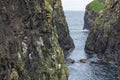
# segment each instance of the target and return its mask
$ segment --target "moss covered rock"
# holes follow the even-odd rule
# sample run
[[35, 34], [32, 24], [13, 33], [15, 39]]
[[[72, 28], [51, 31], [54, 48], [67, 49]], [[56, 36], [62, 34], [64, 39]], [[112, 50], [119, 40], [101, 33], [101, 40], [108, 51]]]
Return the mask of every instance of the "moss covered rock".
[[[74, 46], [71, 38], [70, 38], [67, 24], [63, 15], [64, 15], [61, 5], [61, 1], [59, 0], [0, 0], [0, 79], [3, 80], [54, 80], [63, 80], [63, 76], [64, 76], [64, 80], [67, 80], [68, 73], [66, 74], [67, 69], [65, 69], [64, 60], [64, 52], [69, 50], [70, 48], [74, 48]], [[58, 39], [61, 38], [59, 29], [61, 29], [62, 32], [63, 30], [62, 37], [66, 38]], [[63, 45], [65, 46], [69, 46], [68, 48], [62, 47]], [[65, 44], [62, 43], [62, 40], [67, 43]], [[61, 28], [58, 29], [59, 25]], [[56, 24], [56, 23], [60, 23], [61, 24]]]
[[99, 0], [93, 0], [92, 2], [87, 5], [87, 8], [91, 9], [96, 12], [99, 13], [103, 8], [104, 10], [105, 5], [103, 1]]
[[100, 15], [95, 22], [95, 24], [91, 31], [90, 32], [90, 33], [87, 39], [85, 47], [85, 51], [88, 53], [92, 54], [94, 53], [99, 55], [97, 56], [105, 61], [110, 62], [111, 62], [119, 67], [120, 65], [120, 43], [119, 45], [120, 41], [120, 1], [118, 0], [106, 0], [106, 6], [102, 13], [101, 15], [100, 13]]
[[94, 0], [86, 6], [86, 9], [84, 19], [84, 28], [82, 29], [86, 29], [90, 30], [92, 26], [93, 28], [94, 24], [94, 23], [97, 17], [101, 14], [103, 9], [104, 9], [105, 5], [105, 1], [103, 0]]

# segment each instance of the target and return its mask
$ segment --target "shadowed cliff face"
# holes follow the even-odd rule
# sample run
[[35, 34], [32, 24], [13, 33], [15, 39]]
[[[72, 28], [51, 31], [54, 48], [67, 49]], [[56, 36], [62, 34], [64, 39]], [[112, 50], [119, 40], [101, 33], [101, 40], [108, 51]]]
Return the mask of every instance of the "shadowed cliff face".
[[106, 3], [106, 7], [100, 15], [98, 19], [95, 21], [95, 25], [90, 32], [90, 33], [88, 37], [86, 42], [85, 51], [88, 53], [97, 53], [99, 58], [100, 58], [106, 61], [109, 61], [119, 66], [120, 66], [120, 1], [118, 0], [113, 0], [113, 2], [109, 0], [106, 0], [110, 2]]
[[[63, 12], [62, 7], [58, 7], [56, 6], [61, 6], [61, 4], [60, 0], [9, 0], [0, 0], [0, 79], [3, 80], [67, 80], [68, 72], [67, 68], [64, 65], [64, 57], [63, 50], [66, 51], [70, 49], [70, 48], [74, 48], [72, 40], [69, 35], [69, 33]], [[60, 18], [62, 22], [60, 23], [58, 19], [59, 19]], [[61, 45], [62, 49], [60, 48], [59, 44]], [[60, 25], [61, 29], [58, 29]], [[68, 46], [67, 48], [62, 46]], [[68, 40], [69, 40], [67, 43], [65, 42]], [[67, 38], [62, 38], [62, 37], [66, 37]], [[64, 33], [60, 32], [63, 31]], [[55, 24], [58, 23], [60, 24]], [[59, 38], [59, 43], [58, 41]]]
[[86, 9], [84, 19], [84, 25], [83, 29], [87, 29], [90, 30], [92, 26], [93, 27], [94, 26], [94, 22], [95, 20], [99, 15], [100, 14], [90, 9]]
[[58, 4], [57, 2], [57, 6], [56, 4], [54, 10], [55, 8], [55, 15], [54, 13], [55, 18], [54, 16], [55, 23], [57, 30], [58, 35], [58, 39], [60, 46], [63, 50], [65, 54], [66, 55], [74, 49], [74, 46], [73, 41], [69, 34], [68, 25], [65, 19], [65, 18], [62, 6], [60, 0]]

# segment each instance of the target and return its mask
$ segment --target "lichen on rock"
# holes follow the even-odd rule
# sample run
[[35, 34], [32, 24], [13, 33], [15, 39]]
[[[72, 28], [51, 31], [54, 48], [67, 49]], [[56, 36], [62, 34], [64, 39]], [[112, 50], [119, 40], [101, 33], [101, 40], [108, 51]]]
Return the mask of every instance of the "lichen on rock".
[[[62, 6], [61, 1], [59, 0], [8, 0], [0, 0], [0, 79], [3, 80], [13, 80], [11, 79], [18, 80], [67, 80], [68, 78], [68, 71], [65, 65], [64, 64], [64, 52], [69, 50], [70, 48], [74, 48], [74, 46], [72, 40], [69, 35], [68, 27], [64, 17], [63, 9], [61, 7], [57, 7], [58, 4], [58, 6]], [[58, 39], [62, 37], [58, 34], [61, 31], [57, 29], [58, 26], [61, 26], [60, 30], [64, 32], [60, 34], [65, 38], [61, 40], [71, 39], [68, 41], [64, 45], [60, 39]], [[62, 22], [61, 24], [63, 25], [59, 25], [56, 24], [61, 17]], [[68, 46], [68, 50], [61, 46], [66, 45]], [[68, 37], [65, 37], [64, 30]], [[55, 17], [60, 17], [58, 19]], [[53, 55], [55, 55], [54, 59]], [[62, 13], [62, 16], [58, 16], [61, 15]], [[65, 21], [65, 25], [62, 24], [64, 24]], [[57, 8], [59, 9], [54, 9]], [[12, 75], [15, 74], [14, 76]]]

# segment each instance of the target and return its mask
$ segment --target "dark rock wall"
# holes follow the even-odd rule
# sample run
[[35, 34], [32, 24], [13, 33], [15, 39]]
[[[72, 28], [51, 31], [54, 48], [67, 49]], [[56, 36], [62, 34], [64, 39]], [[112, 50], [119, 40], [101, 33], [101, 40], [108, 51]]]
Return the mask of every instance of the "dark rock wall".
[[66, 21], [65, 16], [63, 10], [63, 8], [60, 1], [57, 2], [59, 2], [58, 5], [55, 6], [55, 19], [54, 17], [56, 28], [57, 28], [58, 38], [58, 39], [60, 46], [63, 50], [65, 54], [66, 55], [74, 49], [74, 46], [73, 41], [69, 34], [68, 25]]
[[[83, 29], [85, 29], [90, 30], [94, 25], [95, 21], [102, 12], [102, 10], [101, 10], [98, 12], [97, 12], [90, 7], [90, 4], [94, 4], [94, 0], [86, 6], [86, 8], [84, 18], [84, 25]], [[100, 2], [104, 4], [105, 4], [105, 0], [97, 0]]]
[[100, 14], [96, 12], [91, 9], [87, 8], [86, 9], [84, 19], [84, 25], [83, 29], [87, 29], [90, 30], [92, 26], [93, 28], [95, 20], [99, 15]]
[[113, 2], [108, 0], [109, 1], [106, 5], [106, 7], [101, 14], [97, 20], [96, 19], [95, 25], [90, 32], [89, 36], [88, 37], [86, 42], [85, 51], [88, 53], [94, 53], [98, 54], [98, 57], [106, 61], [110, 61], [119, 66], [120, 66], [120, 1], [118, 0], [113, 0]]
[[[64, 15], [62, 8], [60, 7], [60, 9], [56, 6], [62, 6], [60, 0], [9, 0], [0, 0], [0, 80], [67, 80], [68, 75], [68, 71], [65, 65], [64, 64], [64, 56], [63, 51], [64, 47], [62, 47], [63, 45], [68, 46], [71, 46], [68, 48], [74, 47], [71, 39], [69, 33], [66, 23], [66, 21], [64, 26], [64, 22], [59, 25], [56, 24], [61, 22], [57, 22], [57, 18], [55, 17], [59, 17], [58, 20], [61, 16], [61, 21], [65, 21], [65, 19], [63, 15]], [[63, 39], [58, 41], [60, 34], [58, 36], [58, 34], [60, 30], [58, 30], [58, 26], [60, 26], [63, 32], [65, 31], [65, 35], [62, 32], [61, 34], [66, 37], [66, 38]], [[70, 42], [63, 44], [62, 41], [66, 41], [65, 39], [69, 37]], [[57, 11], [56, 7], [57, 8], [59, 9]], [[65, 50], [67, 51], [66, 47], [65, 49]]]

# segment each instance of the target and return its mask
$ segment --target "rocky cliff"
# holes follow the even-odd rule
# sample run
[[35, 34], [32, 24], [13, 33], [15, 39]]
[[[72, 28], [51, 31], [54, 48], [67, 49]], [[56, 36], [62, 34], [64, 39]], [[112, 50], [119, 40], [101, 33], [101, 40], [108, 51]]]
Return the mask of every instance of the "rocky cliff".
[[105, 61], [110, 62], [111, 62], [119, 67], [120, 65], [120, 1], [118, 0], [106, 0], [106, 6], [102, 13], [100, 14], [99, 18], [95, 21], [95, 25], [94, 26], [90, 32], [90, 33], [87, 39], [85, 49], [86, 52], [91, 54], [95, 53], [99, 55], [97, 56]]
[[[96, 19], [102, 11], [104, 8], [104, 0], [94, 0], [86, 6], [86, 9], [84, 19], [84, 25], [83, 29], [87, 29], [90, 30], [92, 26], [93, 28], [94, 24], [94, 23]], [[97, 6], [96, 7], [96, 5], [97, 5]]]
[[72, 48], [74, 48], [74, 46], [71, 38], [70, 38], [68, 29], [67, 24], [65, 20], [63, 11], [61, 5], [61, 1], [59, 0], [0, 0], [0, 80], [67, 80], [68, 75], [68, 71], [65, 65], [64, 64], [64, 55], [63, 51], [66, 52]]
[[100, 14], [90, 9], [88, 9], [86, 8], [84, 19], [84, 25], [83, 29], [91, 30], [89, 29], [92, 29], [90, 28], [94, 26], [94, 22], [95, 20], [99, 15]]
[[55, 11], [54, 17], [55, 16], [54, 18], [57, 31], [58, 35], [58, 39], [60, 46], [64, 52], [65, 54], [66, 55], [74, 49], [74, 46], [73, 41], [69, 34], [69, 32], [68, 25], [65, 19], [65, 18], [62, 6], [60, 0], [58, 4], [59, 5], [56, 5], [54, 9]]

